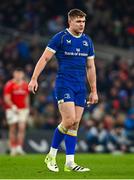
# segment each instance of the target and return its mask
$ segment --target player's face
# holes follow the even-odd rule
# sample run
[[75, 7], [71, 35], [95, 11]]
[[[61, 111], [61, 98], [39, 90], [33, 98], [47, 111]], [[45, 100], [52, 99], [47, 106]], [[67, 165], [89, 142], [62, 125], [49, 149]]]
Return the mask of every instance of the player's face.
[[85, 17], [78, 17], [80, 16], [73, 18], [69, 19], [69, 28], [71, 28], [71, 29], [75, 34], [79, 34], [83, 33], [83, 32], [85, 28], [85, 20], [86, 22]]
[[14, 71], [13, 76], [13, 77], [16, 81], [20, 81], [24, 79], [24, 72], [22, 71]]

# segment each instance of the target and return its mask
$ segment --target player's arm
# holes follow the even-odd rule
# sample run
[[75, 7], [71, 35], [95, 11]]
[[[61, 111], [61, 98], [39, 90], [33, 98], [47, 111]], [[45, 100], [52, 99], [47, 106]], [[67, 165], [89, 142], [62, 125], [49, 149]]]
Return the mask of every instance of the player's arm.
[[9, 106], [11, 108], [15, 108], [15, 105], [12, 101], [11, 95], [12, 93], [12, 83], [11, 82], [7, 82], [4, 87], [4, 97], [5, 105], [6, 103], [8, 107]]
[[39, 60], [36, 65], [32, 76], [31, 80], [29, 84], [29, 90], [33, 92], [34, 94], [36, 90], [37, 91], [38, 86], [38, 82], [37, 81], [40, 74], [45, 67], [47, 63], [52, 57], [54, 54], [55, 53], [51, 51], [47, 48], [46, 48]]
[[11, 95], [9, 94], [5, 94], [4, 96], [4, 100], [6, 104], [10, 107], [12, 107], [14, 105], [11, 99]]
[[91, 92], [89, 96], [89, 103], [93, 104], [98, 102], [97, 88], [96, 85], [96, 70], [94, 60], [94, 58], [89, 58], [91, 59], [87, 59], [87, 79], [90, 86]]
[[12, 110], [17, 111], [17, 106], [12, 102], [11, 98], [11, 94], [6, 93], [5, 95], [4, 93], [4, 100], [5, 102]]
[[40, 74], [45, 67], [47, 63], [57, 51], [59, 49], [61, 41], [61, 33], [59, 33], [55, 35], [49, 42], [46, 49], [45, 50], [35, 67], [33, 75], [29, 84], [29, 90], [33, 92], [34, 94], [36, 90], [37, 92], [38, 85], [37, 80]]

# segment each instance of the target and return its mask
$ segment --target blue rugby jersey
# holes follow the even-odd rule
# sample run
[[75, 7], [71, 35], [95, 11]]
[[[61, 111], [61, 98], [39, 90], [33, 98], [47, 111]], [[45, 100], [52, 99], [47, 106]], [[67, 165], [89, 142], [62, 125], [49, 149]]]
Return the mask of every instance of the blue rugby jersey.
[[65, 30], [60, 32], [55, 35], [49, 42], [47, 46], [47, 47], [50, 51], [54, 52], [57, 59], [58, 60], [59, 68], [57, 76], [57, 79], [59, 83], [65, 80], [65, 81], [77, 83], [85, 83], [86, 75], [86, 62], [87, 58], [93, 58], [95, 54], [94, 53], [94, 49], [92, 41], [87, 35], [83, 34], [79, 35], [81, 36], [76, 36], [72, 35], [70, 31], [67, 29]]

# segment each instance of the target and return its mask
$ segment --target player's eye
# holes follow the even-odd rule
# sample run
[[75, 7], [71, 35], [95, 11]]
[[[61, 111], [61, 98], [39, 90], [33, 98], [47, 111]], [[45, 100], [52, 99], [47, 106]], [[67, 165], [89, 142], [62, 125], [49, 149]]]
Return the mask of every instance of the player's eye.
[[84, 21], [75, 21], [78, 23], [85, 23], [85, 19]]

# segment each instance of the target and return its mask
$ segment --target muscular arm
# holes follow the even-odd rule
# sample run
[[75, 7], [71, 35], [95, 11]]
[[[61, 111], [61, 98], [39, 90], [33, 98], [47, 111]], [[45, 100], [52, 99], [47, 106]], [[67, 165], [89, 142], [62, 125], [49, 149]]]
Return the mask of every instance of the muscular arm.
[[96, 82], [96, 70], [94, 60], [94, 58], [90, 59], [88, 59], [87, 62], [87, 78], [91, 89], [91, 93], [92, 92], [95, 93], [93, 92], [97, 93]]
[[4, 100], [6, 104], [10, 107], [12, 107], [14, 105], [11, 99], [11, 95], [10, 94], [6, 94], [4, 97]]
[[89, 100], [88, 104], [93, 104], [98, 102], [97, 88], [96, 85], [96, 70], [94, 60], [94, 58], [90, 59], [88, 59], [87, 62], [87, 77], [91, 90], [91, 92], [89, 96]]
[[31, 80], [28, 87], [30, 91], [32, 91], [35, 95], [35, 91], [36, 92], [38, 88], [38, 84], [37, 80], [40, 74], [45, 67], [47, 63], [52, 57], [54, 54], [55, 53], [51, 51], [46, 48], [44, 52], [37, 63], [34, 70]]

